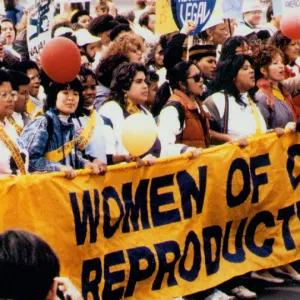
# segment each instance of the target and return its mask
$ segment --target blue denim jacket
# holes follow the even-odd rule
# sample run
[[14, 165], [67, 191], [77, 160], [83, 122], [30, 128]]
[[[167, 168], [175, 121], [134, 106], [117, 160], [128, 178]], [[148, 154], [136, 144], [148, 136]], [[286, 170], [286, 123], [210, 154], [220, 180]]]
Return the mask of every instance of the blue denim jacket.
[[29, 154], [29, 171], [45, 171], [52, 172], [60, 170], [61, 165], [69, 165], [75, 169], [79, 169], [84, 168], [84, 164], [88, 162], [88, 160], [83, 159], [82, 154], [77, 148], [77, 144], [69, 155], [68, 159], [64, 159], [58, 162], [52, 162], [46, 159], [44, 156], [47, 152], [58, 149], [71, 140], [75, 134], [74, 125], [70, 119], [69, 123], [61, 122], [58, 116], [58, 112], [56, 108], [52, 108], [45, 113], [53, 119], [53, 129], [52, 136], [49, 136], [48, 129], [49, 127], [47, 118], [43, 115], [33, 120], [25, 127], [21, 137]]

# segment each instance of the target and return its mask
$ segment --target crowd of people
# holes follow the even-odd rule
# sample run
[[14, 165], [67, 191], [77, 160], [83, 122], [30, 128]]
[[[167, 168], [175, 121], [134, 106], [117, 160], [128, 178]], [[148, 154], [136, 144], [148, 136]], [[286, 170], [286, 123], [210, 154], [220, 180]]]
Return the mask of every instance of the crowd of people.
[[[266, 10], [260, 2], [244, 0], [242, 11], [244, 17], [239, 21], [213, 16], [202, 31], [194, 37], [192, 46], [188, 42], [188, 35], [195, 30], [196, 24], [187, 20], [179, 31], [161, 35], [155, 31], [156, 13], [156, 0], [136, 0], [134, 10], [120, 10], [111, 0], [97, 0], [95, 6], [88, 12], [81, 3], [69, 4], [62, 15], [58, 7], [51, 24], [51, 38], [64, 37], [76, 43], [81, 55], [81, 67], [78, 76], [71, 82], [62, 84], [54, 81], [44, 72], [38, 56], [31, 57], [27, 45], [27, 34], [28, 10], [14, 0], [5, 0], [0, 23], [0, 177], [63, 171], [67, 179], [74, 179], [77, 169], [90, 169], [92, 174], [105, 175], [108, 165], [135, 162], [137, 167], [155, 164], [156, 158], [191, 153], [192, 159], [200, 155], [202, 149], [230, 142], [242, 147], [248, 147], [246, 137], [261, 133], [276, 132], [280, 138], [286, 128], [294, 132], [299, 131], [300, 103], [300, 42], [284, 36], [280, 30], [280, 16], [275, 16], [271, 2]], [[138, 157], [129, 154], [122, 143], [121, 133], [126, 117], [137, 113], [146, 114], [157, 122], [158, 134], [156, 141], [149, 151]], [[206, 300], [242, 298], [249, 299], [258, 296], [242, 283], [240, 278], [235, 278], [228, 283], [231, 295], [227, 295], [218, 288], [201, 293]], [[270, 270], [263, 270], [249, 274], [253, 278], [274, 283], [283, 283], [282, 274], [300, 282], [300, 275], [290, 264]], [[261, 21], [265, 12], [267, 23]], [[59, 274], [57, 270], [52, 279]]]

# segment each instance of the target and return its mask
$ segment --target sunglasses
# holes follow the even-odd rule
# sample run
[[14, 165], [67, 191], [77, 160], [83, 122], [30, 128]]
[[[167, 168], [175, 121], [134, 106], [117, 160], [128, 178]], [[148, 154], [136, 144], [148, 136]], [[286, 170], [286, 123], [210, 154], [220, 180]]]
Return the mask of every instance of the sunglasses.
[[203, 77], [202, 73], [198, 73], [198, 74], [193, 75], [195, 76], [187, 77], [187, 79], [193, 79], [196, 83], [200, 82], [200, 81]]

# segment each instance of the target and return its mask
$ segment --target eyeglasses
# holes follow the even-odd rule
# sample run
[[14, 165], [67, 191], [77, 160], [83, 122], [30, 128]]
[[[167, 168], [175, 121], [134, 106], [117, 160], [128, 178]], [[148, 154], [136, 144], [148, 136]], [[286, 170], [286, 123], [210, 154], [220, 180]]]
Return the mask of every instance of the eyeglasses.
[[13, 101], [17, 101], [18, 95], [17, 91], [11, 91], [10, 93], [6, 92], [1, 92], [0, 95], [0, 99], [6, 101], [10, 100], [11, 97]]
[[195, 79], [193, 80], [197, 83], [200, 82], [200, 81], [203, 77], [202, 73], [199, 73], [192, 76], [186, 78], [189, 79]]

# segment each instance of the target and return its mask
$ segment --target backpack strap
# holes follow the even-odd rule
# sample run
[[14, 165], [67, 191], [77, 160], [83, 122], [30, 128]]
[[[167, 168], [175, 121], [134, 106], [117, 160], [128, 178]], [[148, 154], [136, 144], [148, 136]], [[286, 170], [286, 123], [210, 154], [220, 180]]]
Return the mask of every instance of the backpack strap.
[[225, 107], [223, 121], [223, 133], [226, 134], [228, 133], [228, 126], [229, 110], [229, 101], [228, 96], [225, 92]]

